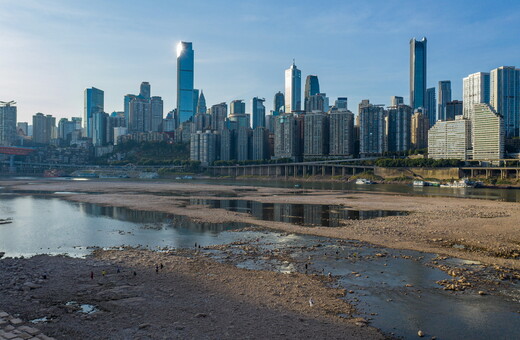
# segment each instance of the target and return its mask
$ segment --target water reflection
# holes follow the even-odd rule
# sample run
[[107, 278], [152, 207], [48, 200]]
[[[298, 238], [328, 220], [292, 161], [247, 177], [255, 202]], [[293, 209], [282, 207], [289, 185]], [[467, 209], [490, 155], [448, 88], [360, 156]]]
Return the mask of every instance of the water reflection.
[[302, 204], [284, 203], [264, 203], [255, 201], [245, 200], [190, 199], [185, 201], [191, 205], [203, 205], [212, 208], [218, 208], [233, 211], [247, 213], [260, 220], [282, 222], [300, 225], [308, 227], [316, 226], [333, 227], [338, 227], [342, 225], [342, 220], [362, 220], [380, 217], [405, 215], [408, 213], [403, 211], [383, 210], [355, 210], [339, 205]]

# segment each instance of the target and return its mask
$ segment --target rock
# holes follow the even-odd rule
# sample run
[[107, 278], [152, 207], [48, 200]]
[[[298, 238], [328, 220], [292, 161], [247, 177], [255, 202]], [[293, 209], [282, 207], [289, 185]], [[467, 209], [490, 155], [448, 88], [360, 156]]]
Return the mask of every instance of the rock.
[[203, 318], [207, 317], [207, 314], [205, 313], [198, 313], [194, 316], [198, 318]]
[[42, 287], [42, 286], [32, 282], [29, 281], [24, 283], [24, 287], [28, 287], [30, 289], [37, 289]]
[[482, 291], [478, 291], [478, 294], [481, 295], [487, 295], [486, 292]]
[[19, 325], [23, 323], [24, 322], [20, 319], [18, 318], [14, 318], [10, 320], [10, 323], [13, 325]]
[[413, 285], [411, 284], [406, 284], [405, 287], [413, 287]]
[[147, 328], [151, 326], [149, 323], [142, 323], [144, 324], [140, 324], [138, 327], [139, 329], [143, 329]]
[[419, 330], [417, 334], [418, 334], [419, 337], [424, 337], [424, 332], [421, 330]]

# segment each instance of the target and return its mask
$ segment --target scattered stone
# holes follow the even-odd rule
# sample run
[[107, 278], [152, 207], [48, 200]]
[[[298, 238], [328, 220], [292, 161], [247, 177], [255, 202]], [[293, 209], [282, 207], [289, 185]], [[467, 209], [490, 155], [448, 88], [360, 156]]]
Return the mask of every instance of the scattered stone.
[[207, 314], [205, 313], [198, 313], [194, 316], [197, 318], [203, 318], [207, 317]]
[[421, 330], [419, 330], [417, 334], [418, 334], [419, 337], [424, 337], [424, 332]]
[[138, 327], [139, 329], [143, 329], [147, 328], [151, 326], [149, 323], [142, 323], [144, 324], [140, 324]]
[[23, 323], [24, 322], [20, 319], [18, 318], [14, 318], [10, 320], [10, 323], [13, 325], [19, 325]]
[[487, 295], [486, 292], [482, 291], [478, 291], [478, 294], [481, 295]]

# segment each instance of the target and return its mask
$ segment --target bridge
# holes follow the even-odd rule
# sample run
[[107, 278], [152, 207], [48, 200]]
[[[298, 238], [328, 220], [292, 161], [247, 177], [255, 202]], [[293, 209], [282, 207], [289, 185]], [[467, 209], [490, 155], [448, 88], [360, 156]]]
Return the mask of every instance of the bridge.
[[340, 176], [344, 177], [353, 175], [367, 171], [373, 171], [377, 167], [370, 165], [344, 164], [349, 163], [376, 159], [374, 158], [364, 158], [362, 159], [352, 159], [302, 162], [243, 165], [217, 166], [209, 166], [205, 168], [214, 176], [233, 176], [231, 177], [245, 176], [290, 177], [288, 176], [296, 177], [300, 176], [302, 177], [319, 175], [324, 176]]
[[19, 147], [5, 146], [0, 146], [0, 154], [10, 155], [9, 166], [9, 172], [11, 173], [15, 173], [16, 171], [15, 163], [14, 158], [16, 156], [26, 156], [30, 154], [30, 153], [34, 151], [34, 149], [30, 148]]

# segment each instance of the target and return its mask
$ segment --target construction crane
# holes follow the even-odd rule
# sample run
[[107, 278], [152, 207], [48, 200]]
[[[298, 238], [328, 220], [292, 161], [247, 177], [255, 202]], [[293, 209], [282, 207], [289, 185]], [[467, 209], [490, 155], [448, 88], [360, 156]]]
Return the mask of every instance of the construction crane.
[[0, 101], [0, 106], [10, 106], [16, 104], [16, 102], [15, 101], [3, 102], [5, 101]]

